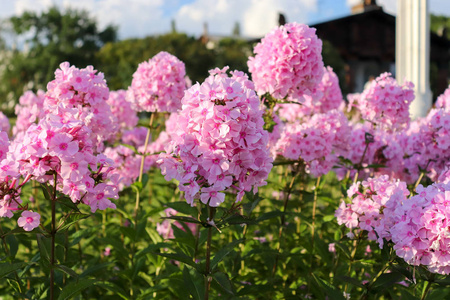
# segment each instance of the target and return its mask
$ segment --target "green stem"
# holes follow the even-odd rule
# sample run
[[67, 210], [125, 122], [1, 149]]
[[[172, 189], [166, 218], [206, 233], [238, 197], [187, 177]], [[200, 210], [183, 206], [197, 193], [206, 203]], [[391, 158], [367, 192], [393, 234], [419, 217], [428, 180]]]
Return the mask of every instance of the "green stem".
[[[6, 255], [9, 256], [10, 256], [10, 253], [8, 245], [6, 241], [6, 240], [3, 229], [2, 228], [0, 223], [0, 231], [1, 237], [5, 251]], [[23, 290], [22, 283], [18, 275], [17, 271], [14, 271], [14, 273], [16, 280], [18, 284], [20, 294], [21, 293], [23, 293]]]
[[414, 185], [413, 191], [414, 190], [415, 192], [415, 190], [420, 183], [423, 178], [425, 173], [422, 171], [420, 174], [419, 178], [418, 179]]
[[55, 244], [56, 230], [57, 232], [56, 225], [56, 196], [57, 190], [56, 192], [57, 184], [57, 175], [55, 171], [54, 178], [54, 183], [53, 192], [51, 198], [51, 249], [50, 266], [51, 264], [50, 273], [50, 300], [54, 300], [54, 275], [55, 255]]
[[[361, 233], [356, 240], [354, 240], [353, 244], [353, 248], [350, 259], [348, 270], [347, 272], [348, 276], [351, 276], [351, 272], [352, 266], [357, 250], [361, 237]], [[347, 292], [348, 286], [348, 282], [346, 282], [344, 290], [344, 292]]]
[[[204, 299], [207, 300], [209, 299], [209, 292], [212, 279], [211, 276], [210, 262], [211, 258], [211, 251], [212, 231], [212, 227], [211, 225], [208, 229], [207, 243], [206, 246], [206, 256], [205, 277], [205, 292]], [[214, 208], [208, 205], [209, 211], [209, 221], [211, 222], [213, 221], [214, 213]]]
[[286, 193], [283, 205], [283, 209], [281, 217], [281, 222], [279, 230], [278, 239], [277, 251], [274, 264], [272, 270], [272, 279], [275, 275], [278, 263], [280, 251], [281, 249], [281, 241], [284, 227], [285, 227], [286, 212], [288, 204], [288, 201], [290, 197], [294, 183], [296, 178], [303, 168], [303, 164], [301, 164], [296, 166], [297, 168], [292, 179], [291, 180], [287, 188], [287, 193]]
[[362, 164], [368, 149], [370, 143], [366, 142], [366, 145], [362, 156], [359, 163], [357, 164], [356, 173], [353, 181], [354, 185], [356, 183], [358, 178], [359, 172], [362, 168]]
[[315, 221], [316, 211], [317, 201], [318, 191], [320, 183], [321, 178], [320, 175], [317, 179], [314, 191], [313, 208], [312, 214], [311, 233], [311, 248], [312, 246], [310, 261], [310, 272], [312, 271], [313, 263], [314, 252], [315, 234]]
[[432, 285], [432, 283], [428, 281], [426, 281], [425, 284], [424, 289], [422, 293], [421, 300], [427, 299], [426, 298], [426, 297]]
[[[151, 114], [149, 124], [149, 126], [146, 137], [143, 150], [140, 168], [138, 180], [138, 182], [142, 182], [144, 166], [147, 148], [148, 146], [151, 134], [151, 129], [156, 112], [152, 113]], [[137, 228], [137, 216], [139, 208], [140, 198], [140, 194], [138, 190], [136, 193], [136, 201], [134, 211], [135, 221], [135, 225]]]

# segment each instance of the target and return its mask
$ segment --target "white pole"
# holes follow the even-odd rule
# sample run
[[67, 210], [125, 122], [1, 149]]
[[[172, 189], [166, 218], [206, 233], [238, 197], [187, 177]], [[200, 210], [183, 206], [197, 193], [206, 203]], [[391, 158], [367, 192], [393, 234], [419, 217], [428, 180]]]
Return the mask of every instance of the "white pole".
[[397, 0], [396, 35], [396, 78], [400, 85], [406, 80], [413, 82], [415, 86], [415, 100], [411, 103], [410, 112], [412, 118], [422, 117], [426, 115], [431, 105], [431, 93], [429, 81], [429, 66], [430, 42], [429, 9], [427, 0]]

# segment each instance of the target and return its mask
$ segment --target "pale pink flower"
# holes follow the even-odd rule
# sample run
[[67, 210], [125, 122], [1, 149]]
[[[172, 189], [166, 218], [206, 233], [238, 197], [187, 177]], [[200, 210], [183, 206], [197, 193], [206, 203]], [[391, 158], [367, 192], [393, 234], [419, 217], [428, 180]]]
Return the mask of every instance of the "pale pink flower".
[[30, 211], [23, 211], [17, 222], [19, 227], [21, 227], [26, 231], [30, 231], [39, 226], [40, 224], [40, 217], [39, 213], [34, 212]]

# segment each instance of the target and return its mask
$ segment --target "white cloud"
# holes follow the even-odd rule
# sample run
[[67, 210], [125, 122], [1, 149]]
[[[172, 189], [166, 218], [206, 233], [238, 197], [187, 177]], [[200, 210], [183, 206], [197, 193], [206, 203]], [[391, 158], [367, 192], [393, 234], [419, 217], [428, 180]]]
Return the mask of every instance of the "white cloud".
[[252, 37], [261, 37], [278, 24], [278, 13], [280, 12], [284, 14], [289, 22], [307, 22], [307, 13], [317, 9], [317, 0], [303, 0], [248, 0], [244, 1], [240, 0], [220, 0], [216, 1], [204, 0], [197, 0], [191, 3], [183, 5], [179, 10], [176, 15], [177, 24], [180, 30], [192, 33], [199, 32], [203, 27], [203, 23], [207, 22], [209, 33], [214, 34], [225, 35], [230, 34], [236, 22], [240, 22], [242, 35]]
[[164, 33], [168, 31], [170, 27], [170, 19], [163, 17], [163, 10], [164, 0], [129, 0], [125, 1], [121, 0], [76, 0], [17, 0], [13, 1], [7, 0], [0, 0], [0, 6], [3, 12], [0, 17], [7, 18], [13, 15], [20, 15], [25, 11], [33, 11], [40, 13], [55, 5], [61, 8], [65, 8], [83, 9], [89, 12], [90, 16], [96, 19], [101, 30], [111, 23], [119, 26], [119, 38], [137, 37], [141, 37], [152, 34]]
[[[450, 0], [428, 0], [429, 9], [430, 13], [439, 15], [443, 15], [450, 16]], [[397, 7], [397, 0], [378, 0], [377, 3], [378, 5], [382, 6], [383, 10], [389, 14], [396, 15]], [[361, 2], [363, 0], [346, 0], [347, 6], [351, 8], [352, 6]], [[411, 0], [406, 0], [409, 1]]]

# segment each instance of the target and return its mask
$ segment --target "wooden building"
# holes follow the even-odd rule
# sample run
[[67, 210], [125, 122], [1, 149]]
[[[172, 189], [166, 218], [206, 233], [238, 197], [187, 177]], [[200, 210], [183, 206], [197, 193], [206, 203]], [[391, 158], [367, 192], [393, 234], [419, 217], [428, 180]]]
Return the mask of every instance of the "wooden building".
[[[366, 0], [352, 8], [352, 15], [321, 23], [309, 25], [317, 29], [317, 34], [320, 39], [329, 41], [336, 49], [346, 64], [345, 71], [345, 84], [348, 92], [361, 92], [369, 78], [384, 72], [391, 72], [395, 77], [395, 34], [396, 26], [395, 17], [383, 11], [382, 7], [378, 6], [374, 0]], [[430, 39], [430, 73], [432, 89], [434, 93], [433, 98], [439, 96], [448, 86], [450, 54], [450, 41], [444, 37], [431, 32]]]

